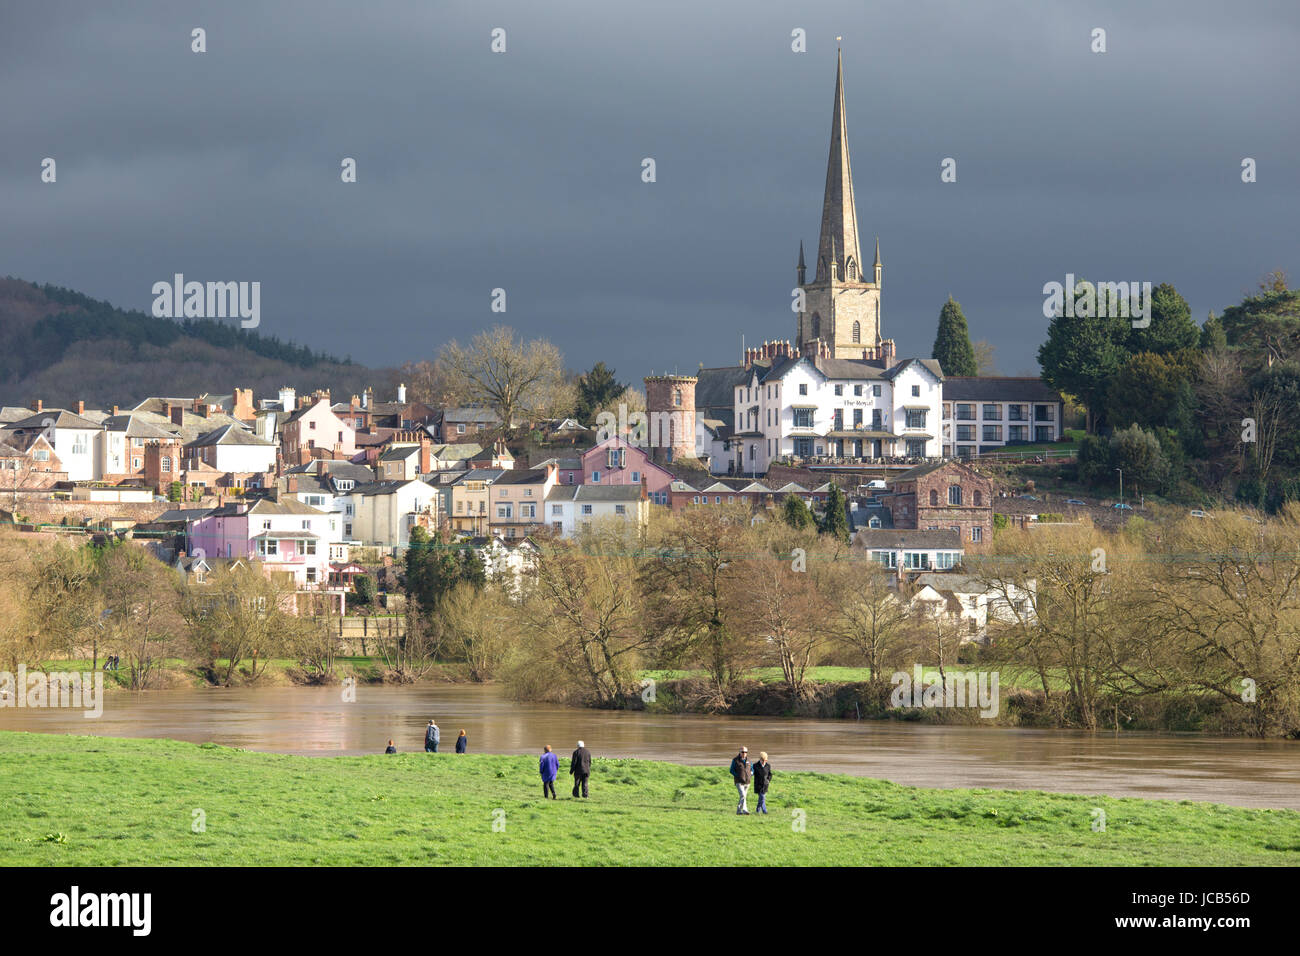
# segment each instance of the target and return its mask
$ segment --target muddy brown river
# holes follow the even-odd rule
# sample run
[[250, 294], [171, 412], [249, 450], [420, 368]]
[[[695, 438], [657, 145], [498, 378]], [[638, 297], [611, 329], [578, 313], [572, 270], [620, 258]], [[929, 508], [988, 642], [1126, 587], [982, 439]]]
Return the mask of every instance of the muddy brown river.
[[391, 737], [401, 752], [422, 750], [423, 729], [431, 716], [442, 730], [442, 750], [451, 750], [460, 728], [468, 732], [471, 753], [538, 753], [546, 743], [565, 755], [581, 737], [596, 756], [645, 758], [725, 767], [738, 746], [768, 751], [776, 769], [845, 773], [925, 787], [1033, 789], [1073, 793], [1209, 801], [1244, 806], [1300, 809], [1300, 742], [1156, 735], [1092, 736], [1068, 731], [930, 726], [888, 721], [833, 721], [609, 712], [516, 703], [489, 685], [357, 686], [355, 702], [344, 702], [339, 687], [177, 690], [107, 696], [102, 717], [91, 720], [72, 710], [0, 709], [0, 730], [180, 739], [258, 750], [318, 756], [381, 753]]

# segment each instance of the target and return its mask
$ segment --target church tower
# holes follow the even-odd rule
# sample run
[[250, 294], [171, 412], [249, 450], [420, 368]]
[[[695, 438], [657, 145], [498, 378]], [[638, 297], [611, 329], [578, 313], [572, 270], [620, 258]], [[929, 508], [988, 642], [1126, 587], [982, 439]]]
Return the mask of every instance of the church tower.
[[881, 268], [878, 238], [870, 273], [864, 267], [859, 237], [850, 161], [843, 84], [842, 56], [837, 50], [837, 68], [830, 145], [819, 240], [813, 282], [807, 283], [802, 244], [796, 278], [804, 294], [804, 310], [798, 314], [796, 336], [801, 354], [816, 355], [824, 351], [835, 358], [893, 361], [893, 341], [881, 338], [880, 308]]

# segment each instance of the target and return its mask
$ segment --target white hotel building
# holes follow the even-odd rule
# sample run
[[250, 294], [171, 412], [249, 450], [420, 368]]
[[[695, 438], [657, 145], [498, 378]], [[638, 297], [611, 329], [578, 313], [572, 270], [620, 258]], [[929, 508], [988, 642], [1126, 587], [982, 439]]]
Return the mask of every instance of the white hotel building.
[[772, 463], [786, 457], [798, 459], [825, 458], [876, 460], [890, 458], [923, 459], [941, 456], [942, 371], [935, 360], [906, 359], [887, 369], [859, 360], [804, 356], [792, 359], [781, 355], [769, 365], [754, 363], [734, 392], [734, 424], [726, 442], [726, 453], [712, 455], [713, 473], [765, 473]]

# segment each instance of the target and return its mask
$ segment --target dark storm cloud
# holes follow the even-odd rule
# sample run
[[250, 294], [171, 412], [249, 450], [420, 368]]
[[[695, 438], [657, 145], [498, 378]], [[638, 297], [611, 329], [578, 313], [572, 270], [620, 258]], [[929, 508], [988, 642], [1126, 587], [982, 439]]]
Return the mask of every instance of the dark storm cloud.
[[[1115, 3], [828, 3], [797, 13], [788, 4], [156, 3], [7, 3], [0, 21], [0, 210], [0, 272], [66, 285], [129, 307], [149, 308], [151, 284], [180, 271], [195, 279], [262, 281], [262, 330], [376, 365], [416, 358], [498, 319], [557, 342], [575, 368], [603, 358], [627, 380], [657, 370], [734, 362], [741, 340], [793, 336], [789, 299], [798, 240], [816, 246], [830, 119], [836, 33], [844, 36], [847, 111], [862, 243], [880, 234], [885, 271], [882, 324], [904, 355], [929, 355], [939, 306], [949, 292], [962, 302], [974, 336], [994, 342], [1002, 372], [1031, 370], [1044, 330], [1041, 285], [1070, 271], [1098, 279], [1172, 281], [1200, 319], [1238, 300], [1268, 268], [1296, 268], [1300, 140], [1295, 119], [1297, 14], [1294, 3]], [[58, 185], [38, 182], [42, 157], [58, 160]], [[1240, 183], [1241, 157], [1258, 159], [1259, 183]], [[359, 183], [339, 182], [339, 160], [357, 158]], [[508, 291], [506, 316], [488, 312], [491, 288]], [[957, 158], [958, 183], [939, 183], [939, 161]], [[209, 53], [188, 51], [193, 26], [207, 29]], [[1089, 53], [1091, 28], [1107, 29], [1108, 53]], [[489, 52], [489, 32], [507, 29], [508, 53]], [[640, 160], [655, 157], [659, 182], [641, 183]], [[807, 30], [809, 53], [790, 52], [792, 28]]]

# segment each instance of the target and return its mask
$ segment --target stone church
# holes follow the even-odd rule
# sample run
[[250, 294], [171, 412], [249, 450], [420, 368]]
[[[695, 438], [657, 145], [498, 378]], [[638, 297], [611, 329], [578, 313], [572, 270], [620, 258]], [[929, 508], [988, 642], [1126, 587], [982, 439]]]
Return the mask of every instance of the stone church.
[[894, 341], [882, 338], [880, 301], [882, 270], [878, 238], [875, 243], [872, 265], [865, 267], [860, 242], [853, 186], [843, 82], [842, 55], [837, 53], [836, 80], [829, 152], [819, 239], [813, 280], [808, 282], [803, 243], [800, 243], [796, 282], [803, 295], [803, 309], [798, 313], [795, 344], [803, 354], [893, 363]]

